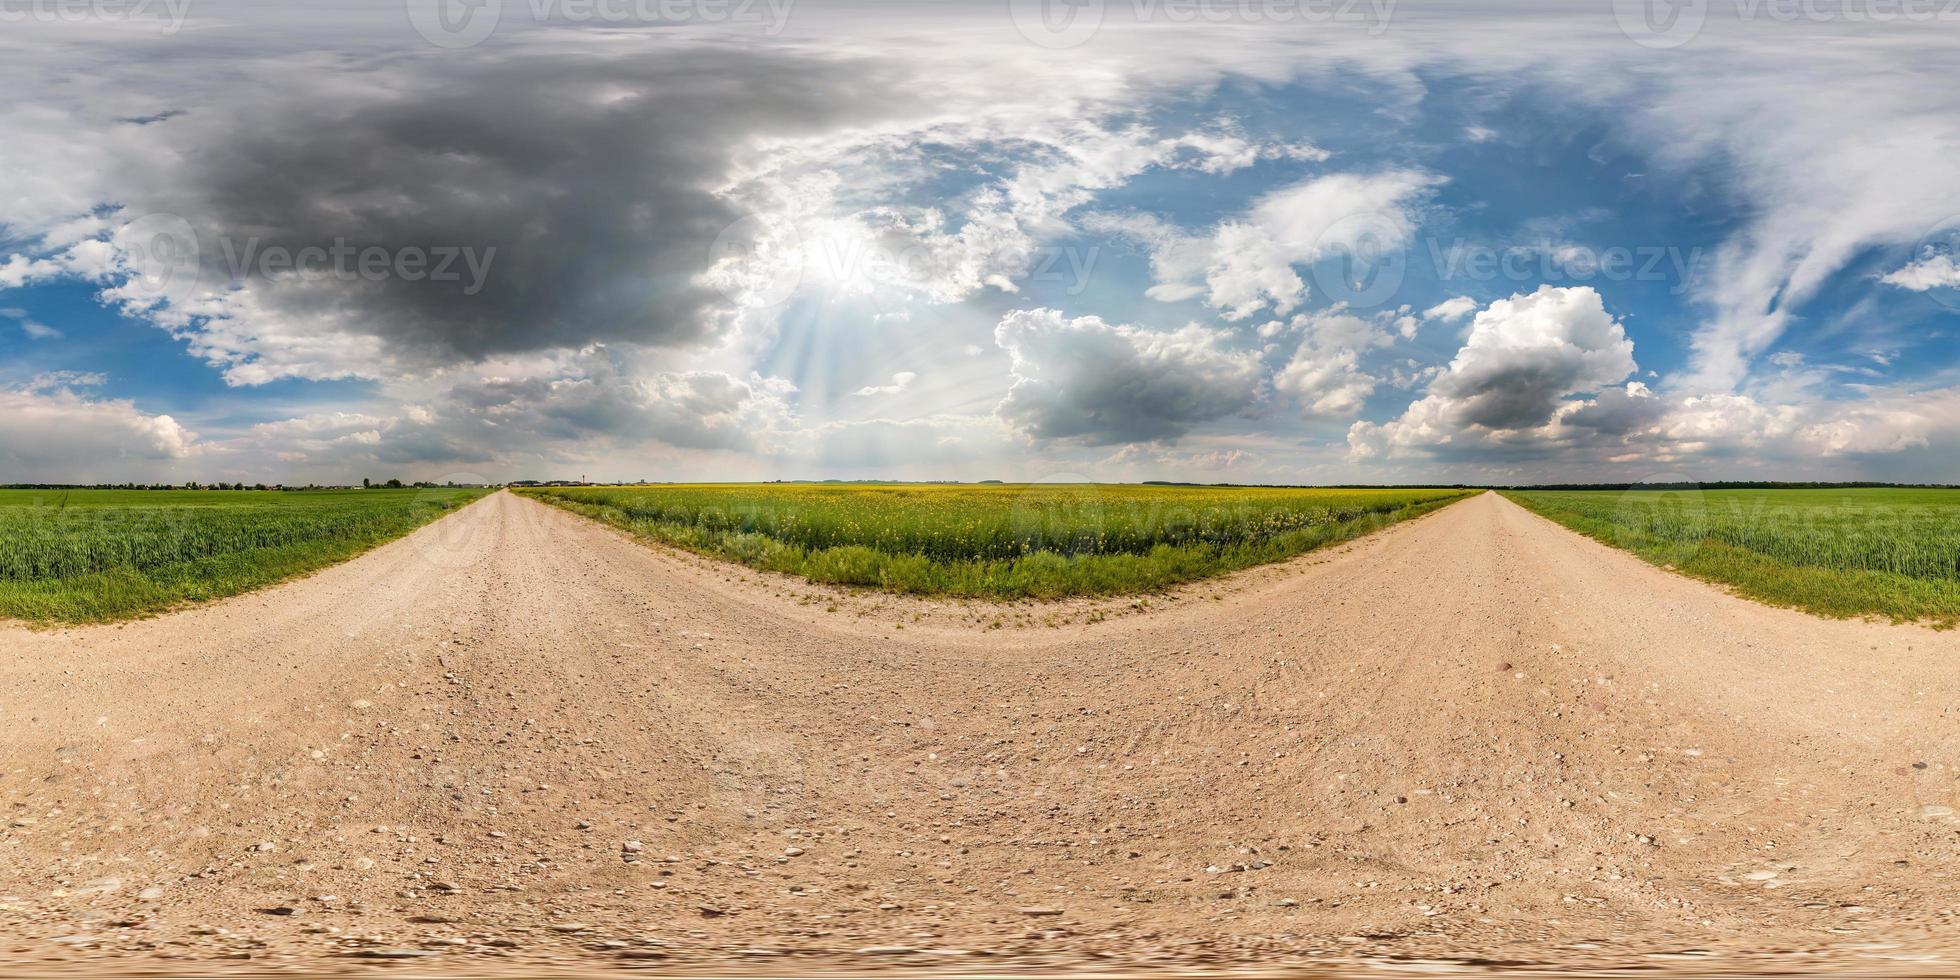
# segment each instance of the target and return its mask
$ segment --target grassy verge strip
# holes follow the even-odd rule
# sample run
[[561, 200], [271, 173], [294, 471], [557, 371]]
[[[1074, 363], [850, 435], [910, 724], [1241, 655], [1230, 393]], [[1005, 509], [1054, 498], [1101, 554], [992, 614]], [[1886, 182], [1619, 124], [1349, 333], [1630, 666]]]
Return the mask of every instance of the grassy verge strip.
[[0, 617], [40, 625], [111, 622], [163, 612], [191, 603], [241, 594], [344, 561], [412, 531], [485, 494], [476, 488], [432, 491], [74, 491], [28, 497], [24, 492], [0, 491]]
[[[1960, 583], [1951, 578], [1922, 577], [1867, 568], [1840, 568], [1787, 561], [1708, 535], [1657, 533], [1623, 507], [1607, 513], [1576, 507], [1554, 495], [1507, 491], [1504, 496], [1531, 511], [1595, 540], [1626, 551], [1663, 568], [1730, 588], [1738, 595], [1770, 605], [1796, 609], [1828, 618], [1876, 617], [1897, 622], [1920, 622], [1939, 628], [1951, 628], [1960, 622]], [[1774, 509], [1768, 517], [1758, 512], [1754, 519], [1775, 526]], [[1802, 519], [1792, 514], [1792, 525]]]

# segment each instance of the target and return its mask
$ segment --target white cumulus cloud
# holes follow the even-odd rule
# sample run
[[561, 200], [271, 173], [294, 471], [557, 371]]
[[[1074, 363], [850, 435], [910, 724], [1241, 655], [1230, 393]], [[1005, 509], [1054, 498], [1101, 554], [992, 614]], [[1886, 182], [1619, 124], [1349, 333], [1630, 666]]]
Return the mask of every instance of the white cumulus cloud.
[[902, 371], [891, 375], [890, 382], [884, 385], [869, 385], [859, 388], [854, 394], [864, 397], [897, 394], [906, 391], [919, 376], [914, 372], [908, 371]]
[[1460, 321], [1475, 311], [1478, 305], [1475, 300], [1467, 296], [1457, 296], [1425, 309], [1421, 317], [1426, 320], [1447, 323], [1452, 323]]
[[1952, 255], [1944, 253], [1930, 255], [1907, 265], [1882, 278], [1882, 282], [1917, 292], [1921, 292], [1944, 287], [1949, 288], [1960, 287], [1960, 263], [1956, 263]]
[[1264, 194], [1244, 213], [1200, 234], [1189, 234], [1148, 215], [1100, 216], [1091, 226], [1139, 238], [1150, 250], [1155, 284], [1148, 291], [1148, 296], [1168, 303], [1199, 297], [1229, 320], [1243, 320], [1267, 308], [1283, 316], [1300, 306], [1311, 293], [1296, 267], [1344, 252], [1366, 256], [1405, 248], [1420, 218], [1415, 212], [1424, 195], [1443, 179], [1420, 171], [1398, 170], [1377, 174], [1338, 174], [1308, 179]]
[[1632, 343], [1621, 324], [1607, 312], [1599, 293], [1590, 287], [1547, 287], [1495, 301], [1474, 317], [1468, 339], [1446, 369], [1431, 384], [1426, 395], [1409, 406], [1402, 416], [1383, 424], [1357, 423], [1350, 432], [1350, 449], [1364, 457], [1386, 449], [1442, 446], [1499, 432], [1533, 429], [1552, 422], [1567, 397], [1596, 391], [1624, 380], [1636, 370]]
[[44, 375], [25, 386], [0, 390], [0, 416], [8, 421], [0, 430], [0, 470], [18, 482], [63, 482], [168, 478], [177, 472], [172, 465], [201, 451], [197, 437], [169, 415], [145, 413], [128, 400], [89, 398], [74, 388], [100, 384], [100, 375], [66, 375]]

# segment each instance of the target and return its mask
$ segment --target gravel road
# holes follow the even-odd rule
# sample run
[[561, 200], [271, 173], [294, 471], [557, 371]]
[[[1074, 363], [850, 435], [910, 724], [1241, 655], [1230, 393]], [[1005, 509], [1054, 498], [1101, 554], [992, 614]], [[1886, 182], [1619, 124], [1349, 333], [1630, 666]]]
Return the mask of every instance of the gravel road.
[[279, 587], [151, 620], [62, 631], [0, 630], [0, 973], [120, 972], [783, 973], [878, 969], [977, 973], [1324, 965], [1358, 971], [1575, 968], [1867, 970], [1899, 975], [1960, 970], [1960, 636], [1912, 626], [1825, 621], [1740, 600], [1586, 540], [1488, 493], [1349, 545], [1152, 599], [1003, 607], [846, 594], [662, 550], [536, 502], [501, 492], [360, 558]]

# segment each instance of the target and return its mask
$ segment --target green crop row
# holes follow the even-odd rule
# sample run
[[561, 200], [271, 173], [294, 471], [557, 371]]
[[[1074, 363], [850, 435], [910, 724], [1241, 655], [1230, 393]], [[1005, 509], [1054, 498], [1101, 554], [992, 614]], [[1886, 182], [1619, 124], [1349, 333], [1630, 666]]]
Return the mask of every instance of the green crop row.
[[407, 532], [485, 493], [480, 489], [440, 489], [296, 491], [0, 490], [0, 617], [42, 622], [102, 621], [159, 611], [183, 602], [235, 594], [344, 559]]
[[735, 484], [537, 489], [526, 493], [664, 543], [816, 581], [918, 593], [1004, 598], [1116, 594], [1146, 591], [1297, 555], [1423, 513], [1468, 494], [1451, 489], [1361, 490], [1177, 487], [1120, 485], [914, 485]]
[[1864, 488], [1682, 491], [1534, 491], [1506, 493], [1514, 501], [1568, 527], [1686, 573], [1728, 585], [1751, 598], [1832, 616], [1872, 615], [1950, 625], [1960, 619], [1960, 491], [1940, 489]]

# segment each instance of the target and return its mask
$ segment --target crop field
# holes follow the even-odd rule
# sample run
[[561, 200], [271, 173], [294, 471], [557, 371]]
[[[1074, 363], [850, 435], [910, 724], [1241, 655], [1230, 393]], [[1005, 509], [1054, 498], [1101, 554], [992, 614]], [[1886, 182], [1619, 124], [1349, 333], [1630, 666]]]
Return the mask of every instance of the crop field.
[[403, 534], [485, 493], [474, 488], [306, 491], [118, 490], [0, 490], [0, 617], [39, 622], [103, 621], [160, 611], [184, 602], [232, 595], [336, 562]]
[[1146, 591], [1282, 559], [1378, 529], [1468, 496], [1468, 492], [1449, 489], [1363, 489], [1217, 488], [1119, 485], [921, 485], [735, 484], [534, 489], [527, 494], [670, 545], [820, 582], [919, 593], [1006, 599], [1101, 595]]
[[1900, 620], [1926, 620], [1950, 626], [1960, 619], [1960, 490], [1894, 488], [1677, 491], [1538, 491], [1506, 493], [1516, 502], [1567, 527], [1679, 571], [1730, 586], [1747, 597], [1836, 617], [1875, 615]]

